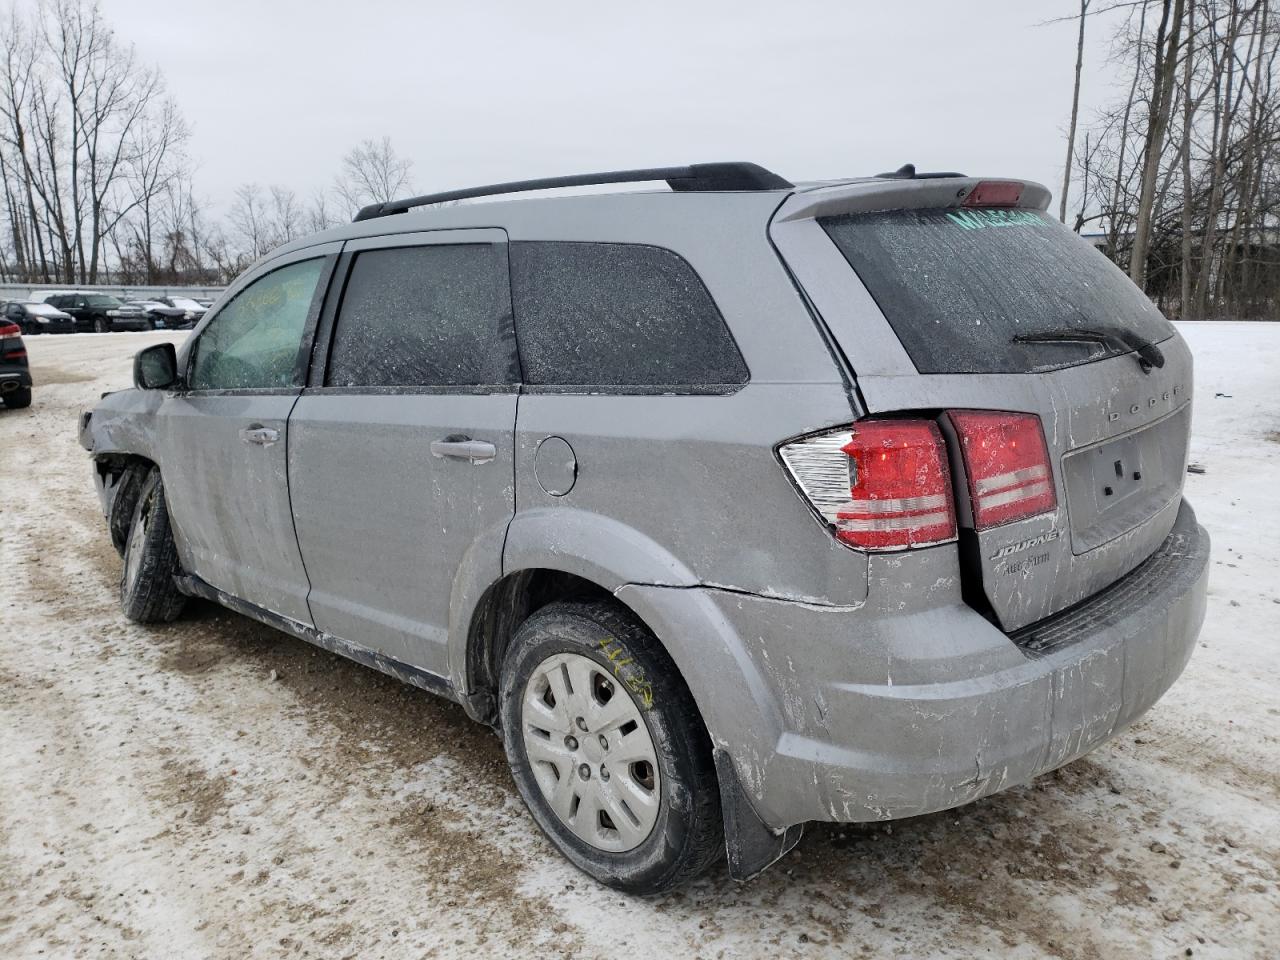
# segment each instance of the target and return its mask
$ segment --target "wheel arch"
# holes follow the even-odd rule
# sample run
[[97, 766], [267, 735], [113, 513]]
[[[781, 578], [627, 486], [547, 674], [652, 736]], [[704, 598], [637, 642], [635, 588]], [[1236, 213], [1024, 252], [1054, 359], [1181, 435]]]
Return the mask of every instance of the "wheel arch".
[[129, 523], [134, 513], [144, 480], [151, 470], [158, 469], [158, 465], [148, 457], [139, 454], [121, 453], [94, 453], [93, 460], [96, 483], [102, 492], [101, 501], [113, 546], [122, 556], [129, 531]]
[[626, 584], [613, 590], [566, 570], [541, 567], [511, 571], [485, 590], [468, 623], [463, 686], [457, 687], [463, 707], [477, 720], [496, 726], [501, 662], [512, 637], [523, 620], [548, 604], [565, 599], [611, 599], [629, 611], [653, 634], [691, 695], [702, 730], [712, 748], [720, 790], [729, 873], [737, 880], [750, 879], [781, 857], [797, 843], [804, 829], [800, 825], [784, 829], [767, 824], [755, 810], [751, 797], [760, 791], [760, 779], [784, 726], [779, 708], [729, 621], [719, 609], [713, 589]]

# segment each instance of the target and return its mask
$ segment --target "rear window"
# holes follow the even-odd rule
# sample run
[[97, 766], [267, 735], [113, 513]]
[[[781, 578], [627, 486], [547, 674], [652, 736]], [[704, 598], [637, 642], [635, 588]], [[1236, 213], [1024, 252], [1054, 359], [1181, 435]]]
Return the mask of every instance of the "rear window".
[[511, 244], [512, 293], [525, 382], [532, 385], [614, 388], [614, 392], [652, 388], [675, 392], [739, 385], [748, 381], [748, 370], [709, 292], [688, 262], [670, 250], [638, 244], [526, 241]]
[[327, 385], [360, 387], [494, 385], [516, 382], [516, 355], [511, 323], [507, 262], [501, 247], [493, 244], [444, 244], [362, 251], [355, 257], [338, 316], [327, 375]]
[[[892, 211], [824, 218], [820, 222], [879, 305], [918, 370], [923, 373], [1023, 373], [1074, 365], [1131, 350], [1135, 341], [1159, 342], [1171, 336], [1174, 330], [1144, 294], [1112, 262], [1057, 221], [1036, 210], [930, 209]], [[1069, 339], [1073, 336], [1102, 336], [1106, 343]]]

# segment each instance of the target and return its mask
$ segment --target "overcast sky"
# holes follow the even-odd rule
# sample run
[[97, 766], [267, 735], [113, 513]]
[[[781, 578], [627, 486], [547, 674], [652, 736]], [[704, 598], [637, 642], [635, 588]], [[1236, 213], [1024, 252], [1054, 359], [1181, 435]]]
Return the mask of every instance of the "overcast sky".
[[[874, 173], [914, 161], [920, 169], [952, 169], [971, 174], [1017, 175], [1060, 188], [1075, 46], [1074, 24], [1037, 25], [1072, 12], [1069, 0], [841, 2], [544, 2], [297, 0], [103, 0], [104, 12], [119, 34], [160, 67], [192, 130], [198, 192], [222, 209], [239, 183], [286, 184], [303, 196], [330, 181], [342, 155], [360, 140], [389, 135], [398, 151], [414, 160], [413, 185], [422, 192], [504, 180], [629, 167], [721, 160], [753, 160], [793, 180]], [[1085, 104], [1097, 104], [1113, 95], [1102, 28], [1089, 43]]]

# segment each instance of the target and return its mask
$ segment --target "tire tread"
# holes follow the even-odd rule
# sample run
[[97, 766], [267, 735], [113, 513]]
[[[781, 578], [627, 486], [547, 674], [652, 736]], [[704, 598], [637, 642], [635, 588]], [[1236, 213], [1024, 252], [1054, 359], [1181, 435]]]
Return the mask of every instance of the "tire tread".
[[148, 500], [153, 500], [154, 518], [142, 546], [143, 552], [142, 565], [132, 589], [128, 589], [125, 572], [128, 561], [127, 547], [125, 553], [125, 569], [122, 569], [120, 591], [123, 613], [131, 620], [142, 623], [170, 622], [180, 614], [187, 598], [178, 589], [173, 579], [181, 570], [169, 520], [163, 486], [158, 469], [153, 469], [145, 480], [134, 508], [132, 524], [139, 522], [140, 513]]

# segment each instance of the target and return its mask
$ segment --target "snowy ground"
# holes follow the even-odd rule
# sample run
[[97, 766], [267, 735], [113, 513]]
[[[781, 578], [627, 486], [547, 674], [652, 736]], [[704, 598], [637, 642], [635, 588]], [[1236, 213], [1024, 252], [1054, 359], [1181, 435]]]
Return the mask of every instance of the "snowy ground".
[[1280, 372], [1280, 325], [1218, 323], [1182, 327], [1196, 355], [1198, 396], [1192, 457], [1207, 473], [1188, 477], [1188, 494], [1215, 539], [1209, 609], [1200, 649], [1168, 696], [1124, 736], [1056, 774], [957, 811], [873, 828], [813, 827], [792, 857], [751, 885], [734, 885], [719, 870], [681, 893], [646, 901], [603, 890], [565, 864], [539, 834], [513, 792], [497, 740], [454, 706], [208, 604], [197, 605], [174, 626], [142, 629], [123, 620], [114, 600], [119, 564], [98, 514], [86, 457], [75, 441], [74, 416], [104, 390], [128, 385], [131, 353], [164, 333], [29, 338], [37, 399], [28, 411], [0, 411], [0, 957], [209, 957], [742, 956], [1261, 957], [1280, 954]]

